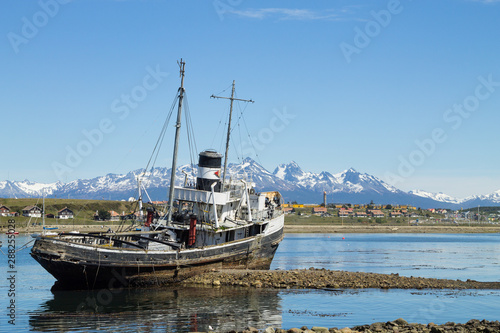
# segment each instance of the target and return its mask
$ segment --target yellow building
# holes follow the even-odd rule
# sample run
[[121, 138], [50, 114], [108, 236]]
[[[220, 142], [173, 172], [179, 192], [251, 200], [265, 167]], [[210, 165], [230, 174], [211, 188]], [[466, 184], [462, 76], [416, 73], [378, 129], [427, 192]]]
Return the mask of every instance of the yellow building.
[[310, 208], [319, 207], [319, 205], [317, 204], [304, 204], [303, 207], [306, 208]]

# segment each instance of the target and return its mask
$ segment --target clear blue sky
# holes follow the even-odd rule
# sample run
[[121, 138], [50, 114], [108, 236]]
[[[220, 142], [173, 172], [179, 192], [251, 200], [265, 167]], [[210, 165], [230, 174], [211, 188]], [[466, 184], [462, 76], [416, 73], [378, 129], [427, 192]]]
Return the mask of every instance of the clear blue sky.
[[[186, 62], [185, 86], [199, 149], [220, 148], [222, 129], [217, 127], [228, 108], [227, 101], [209, 99], [212, 94], [230, 95], [231, 80], [236, 80], [237, 97], [256, 100], [254, 104], [239, 104], [236, 110], [244, 110], [244, 122], [233, 132], [232, 161], [238, 162], [235, 148], [240, 148], [271, 171], [280, 163], [295, 161], [306, 171], [336, 173], [351, 167], [381, 178], [403, 190], [420, 189], [463, 197], [474, 194], [487, 194], [500, 189], [500, 130], [500, 1], [490, 0], [356, 1], [259, 1], [225, 0], [207, 1], [113, 0], [56, 0], [22, 1], [4, 1], [0, 17], [0, 54], [2, 130], [1, 180], [64, 181], [130, 171], [145, 166], [179, 84], [177, 60], [183, 58]], [[157, 165], [170, 166], [173, 129], [171, 124]], [[188, 163], [190, 158], [183, 145], [179, 163]], [[68, 149], [82, 152], [78, 158], [68, 161]], [[253, 147], [248, 143], [247, 129], [255, 139]], [[93, 143], [84, 135], [85, 131], [93, 134]]]

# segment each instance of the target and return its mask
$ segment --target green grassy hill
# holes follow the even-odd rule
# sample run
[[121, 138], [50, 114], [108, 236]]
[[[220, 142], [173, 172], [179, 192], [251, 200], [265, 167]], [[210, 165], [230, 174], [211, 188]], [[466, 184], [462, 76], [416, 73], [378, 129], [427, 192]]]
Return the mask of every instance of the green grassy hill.
[[[58, 211], [66, 207], [73, 211], [75, 219], [62, 220], [49, 218], [46, 219], [46, 225], [55, 224], [101, 224], [104, 222], [94, 222], [93, 217], [96, 211], [115, 211], [120, 214], [125, 213], [130, 213], [135, 211], [137, 204], [123, 201], [86, 200], [72, 199], [47, 199], [45, 201], [45, 214], [53, 214], [57, 216]], [[0, 205], [5, 205], [12, 211], [18, 212], [20, 216], [14, 218], [18, 225], [24, 226], [28, 224], [38, 224], [42, 222], [42, 218], [31, 218], [22, 216], [22, 209], [27, 206], [34, 205], [42, 208], [42, 199], [33, 198], [11, 199], [0, 198]], [[0, 226], [6, 225], [9, 217], [0, 217]]]

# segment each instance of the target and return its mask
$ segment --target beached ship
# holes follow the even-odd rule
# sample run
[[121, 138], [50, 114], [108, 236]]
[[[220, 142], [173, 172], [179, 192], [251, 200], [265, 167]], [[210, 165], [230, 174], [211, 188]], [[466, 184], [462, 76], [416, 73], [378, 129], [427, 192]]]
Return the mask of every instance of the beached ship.
[[[284, 216], [281, 206], [282, 197], [278, 192], [257, 192], [248, 178], [227, 177], [226, 173], [227, 163], [227, 141], [223, 174], [221, 175], [222, 155], [210, 149], [199, 153], [197, 181], [180, 187], [175, 186], [175, 174], [184, 89], [183, 85], [185, 62], [180, 61], [181, 85], [178, 92], [178, 107], [169, 196], [168, 212], [161, 217], [154, 209], [148, 208], [143, 226], [138, 230], [123, 232], [84, 233], [72, 232], [53, 235], [38, 235], [31, 251], [32, 257], [57, 279], [59, 286], [66, 288], [119, 288], [132, 285], [145, 285], [179, 281], [195, 274], [216, 268], [257, 269], [268, 269], [279, 244], [283, 238]], [[234, 99], [234, 81], [231, 104]], [[230, 130], [228, 125], [228, 140]]]

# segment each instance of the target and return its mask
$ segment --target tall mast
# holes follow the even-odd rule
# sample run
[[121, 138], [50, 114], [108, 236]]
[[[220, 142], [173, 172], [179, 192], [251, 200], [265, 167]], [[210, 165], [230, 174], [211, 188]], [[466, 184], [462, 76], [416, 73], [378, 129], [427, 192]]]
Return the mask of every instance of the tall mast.
[[178, 109], [177, 116], [175, 138], [173, 155], [172, 164], [171, 175], [169, 196], [168, 207], [168, 215], [167, 224], [171, 223], [173, 208], [173, 202], [175, 182], [175, 175], [178, 149], [180, 133], [181, 122], [182, 110], [182, 106], [184, 90], [183, 86], [184, 78], [184, 73], [185, 63], [182, 59], [178, 62], [180, 69], [181, 85], [178, 91], [179, 96]]
[[42, 231], [42, 235], [45, 235], [45, 191], [42, 192], [43, 197], [42, 210], [42, 226], [43, 224]]
[[141, 173], [137, 178], [138, 188], [138, 196], [139, 214], [139, 219], [142, 223], [143, 221], [143, 204], [141, 186], [141, 179], [144, 174], [145, 173]]
[[232, 117], [233, 103], [234, 100], [253, 103], [255, 102], [252, 100], [246, 100], [242, 99], [234, 98], [235, 88], [235, 80], [233, 80], [231, 97], [224, 97], [212, 95], [211, 98], [215, 98], [228, 99], [230, 100], [230, 111], [229, 115], [228, 128], [226, 141], [226, 145], [224, 159], [224, 165], [222, 183], [222, 189], [223, 191], [226, 177], [227, 166], [228, 156], [229, 144], [230, 140], [231, 126]]

